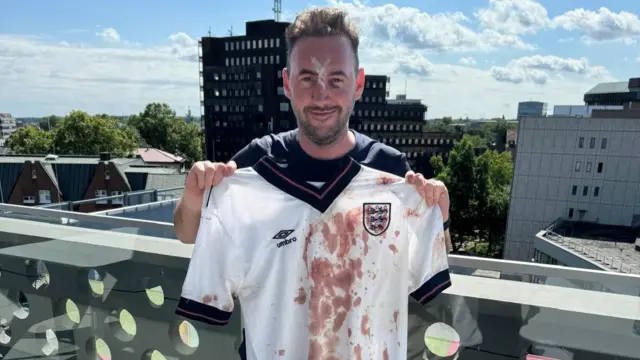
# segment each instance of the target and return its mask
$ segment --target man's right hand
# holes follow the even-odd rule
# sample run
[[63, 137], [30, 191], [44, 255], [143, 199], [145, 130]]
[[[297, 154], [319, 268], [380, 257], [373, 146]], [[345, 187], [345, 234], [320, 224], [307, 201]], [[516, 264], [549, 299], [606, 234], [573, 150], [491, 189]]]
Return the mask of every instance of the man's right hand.
[[236, 162], [231, 161], [226, 164], [222, 163], [213, 163], [209, 161], [199, 161], [194, 164], [187, 175], [185, 187], [182, 199], [183, 206], [185, 206], [190, 210], [200, 212], [203, 201], [204, 191], [216, 185], [225, 177], [232, 176], [237, 168]]
[[195, 163], [188, 173], [182, 198], [180, 199], [174, 212], [174, 227], [177, 237], [181, 242], [191, 244], [195, 242], [200, 222], [201, 209], [205, 190], [217, 185], [223, 178], [233, 175], [237, 167], [235, 162], [231, 161], [226, 164], [222, 163], [214, 163], [207, 161], [201, 161]]

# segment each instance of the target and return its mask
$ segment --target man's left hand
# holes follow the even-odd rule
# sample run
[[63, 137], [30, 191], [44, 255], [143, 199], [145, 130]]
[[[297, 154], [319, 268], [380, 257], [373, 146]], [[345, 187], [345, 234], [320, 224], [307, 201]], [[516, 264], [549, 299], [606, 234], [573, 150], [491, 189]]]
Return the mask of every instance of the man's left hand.
[[438, 204], [440, 206], [443, 218], [445, 222], [449, 219], [449, 211], [450, 203], [448, 191], [443, 182], [432, 179], [428, 180], [421, 174], [410, 171], [406, 173], [405, 178], [406, 182], [415, 186], [417, 191], [419, 192], [426, 202], [429, 207], [433, 206], [434, 204]]

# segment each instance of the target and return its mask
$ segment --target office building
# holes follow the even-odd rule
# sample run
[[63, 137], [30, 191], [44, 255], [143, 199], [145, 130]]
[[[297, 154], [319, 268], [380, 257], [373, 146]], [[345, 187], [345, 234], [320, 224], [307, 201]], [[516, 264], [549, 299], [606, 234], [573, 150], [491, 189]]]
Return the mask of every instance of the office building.
[[0, 147], [5, 147], [6, 140], [10, 137], [9, 136], [17, 130], [17, 126], [16, 119], [8, 113], [0, 113]]
[[521, 119], [518, 130], [517, 156], [515, 163], [504, 255], [505, 259], [528, 260], [534, 258], [534, 235], [543, 229], [547, 229], [555, 222], [565, 221], [634, 228], [640, 227], [640, 112], [595, 110], [590, 118], [580, 117], [526, 117]]
[[286, 63], [286, 46], [284, 40], [284, 31], [289, 24], [272, 20], [246, 22], [246, 35], [223, 37], [205, 37], [200, 41], [201, 51], [200, 63], [201, 67], [201, 94], [204, 117], [203, 116], [206, 159], [218, 161], [226, 161], [252, 139], [268, 133], [284, 131], [295, 127], [295, 120], [288, 101], [284, 95], [282, 84], [282, 71]]
[[538, 117], [547, 115], [547, 109], [548, 105], [544, 102], [532, 101], [528, 101], [524, 102], [519, 102], [518, 105], [517, 115], [517, 119], [520, 119], [521, 117], [530, 116]]
[[590, 105], [621, 106], [625, 109], [635, 109], [640, 108], [640, 78], [630, 78], [629, 81], [601, 83], [597, 85], [585, 93], [584, 98], [585, 105]]

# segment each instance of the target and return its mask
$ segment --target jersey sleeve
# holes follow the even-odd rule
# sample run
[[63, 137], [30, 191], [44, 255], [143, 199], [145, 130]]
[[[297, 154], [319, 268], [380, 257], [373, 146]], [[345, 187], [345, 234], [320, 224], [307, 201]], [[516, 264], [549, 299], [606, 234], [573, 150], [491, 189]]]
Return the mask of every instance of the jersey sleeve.
[[226, 325], [230, 319], [234, 306], [234, 297], [244, 277], [241, 257], [242, 251], [226, 230], [220, 215], [216, 209], [211, 205], [204, 207], [195, 244], [188, 268], [176, 314], [198, 321], [214, 325]]
[[422, 304], [426, 304], [451, 285], [451, 281], [448, 268], [447, 252], [441, 211], [438, 205], [428, 208], [425, 201], [420, 198], [415, 207], [407, 209], [410, 236], [409, 245], [409, 267], [410, 275], [409, 284], [411, 296]]

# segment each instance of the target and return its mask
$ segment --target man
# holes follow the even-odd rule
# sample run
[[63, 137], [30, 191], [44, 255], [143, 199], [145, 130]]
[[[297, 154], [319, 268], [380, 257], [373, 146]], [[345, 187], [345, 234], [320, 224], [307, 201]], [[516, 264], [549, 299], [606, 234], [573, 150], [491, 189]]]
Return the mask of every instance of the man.
[[[307, 169], [305, 181], [320, 187], [331, 175], [316, 170], [328, 168], [323, 165], [348, 155], [361, 164], [406, 178], [407, 183], [414, 184], [429, 206], [440, 205], [444, 222], [448, 225], [449, 209], [449, 200], [445, 185], [438, 181], [427, 180], [421, 175], [411, 171], [404, 154], [388, 146], [373, 140], [348, 128], [348, 122], [355, 103], [362, 95], [365, 83], [364, 70], [359, 67], [358, 51], [359, 37], [354, 25], [347, 20], [346, 13], [336, 9], [324, 8], [313, 8], [300, 14], [286, 32], [288, 51], [287, 66], [282, 73], [285, 94], [290, 100], [298, 125], [298, 129], [280, 134], [272, 134], [253, 141], [233, 157], [232, 161], [226, 164], [221, 163], [197, 162], [188, 174], [184, 193], [175, 210], [174, 223], [177, 236], [184, 243], [194, 243], [199, 227], [204, 190], [218, 184], [223, 177], [231, 176], [238, 167], [250, 167], [264, 155], [285, 159], [290, 166], [302, 166]], [[449, 240], [448, 229], [446, 235]]]

